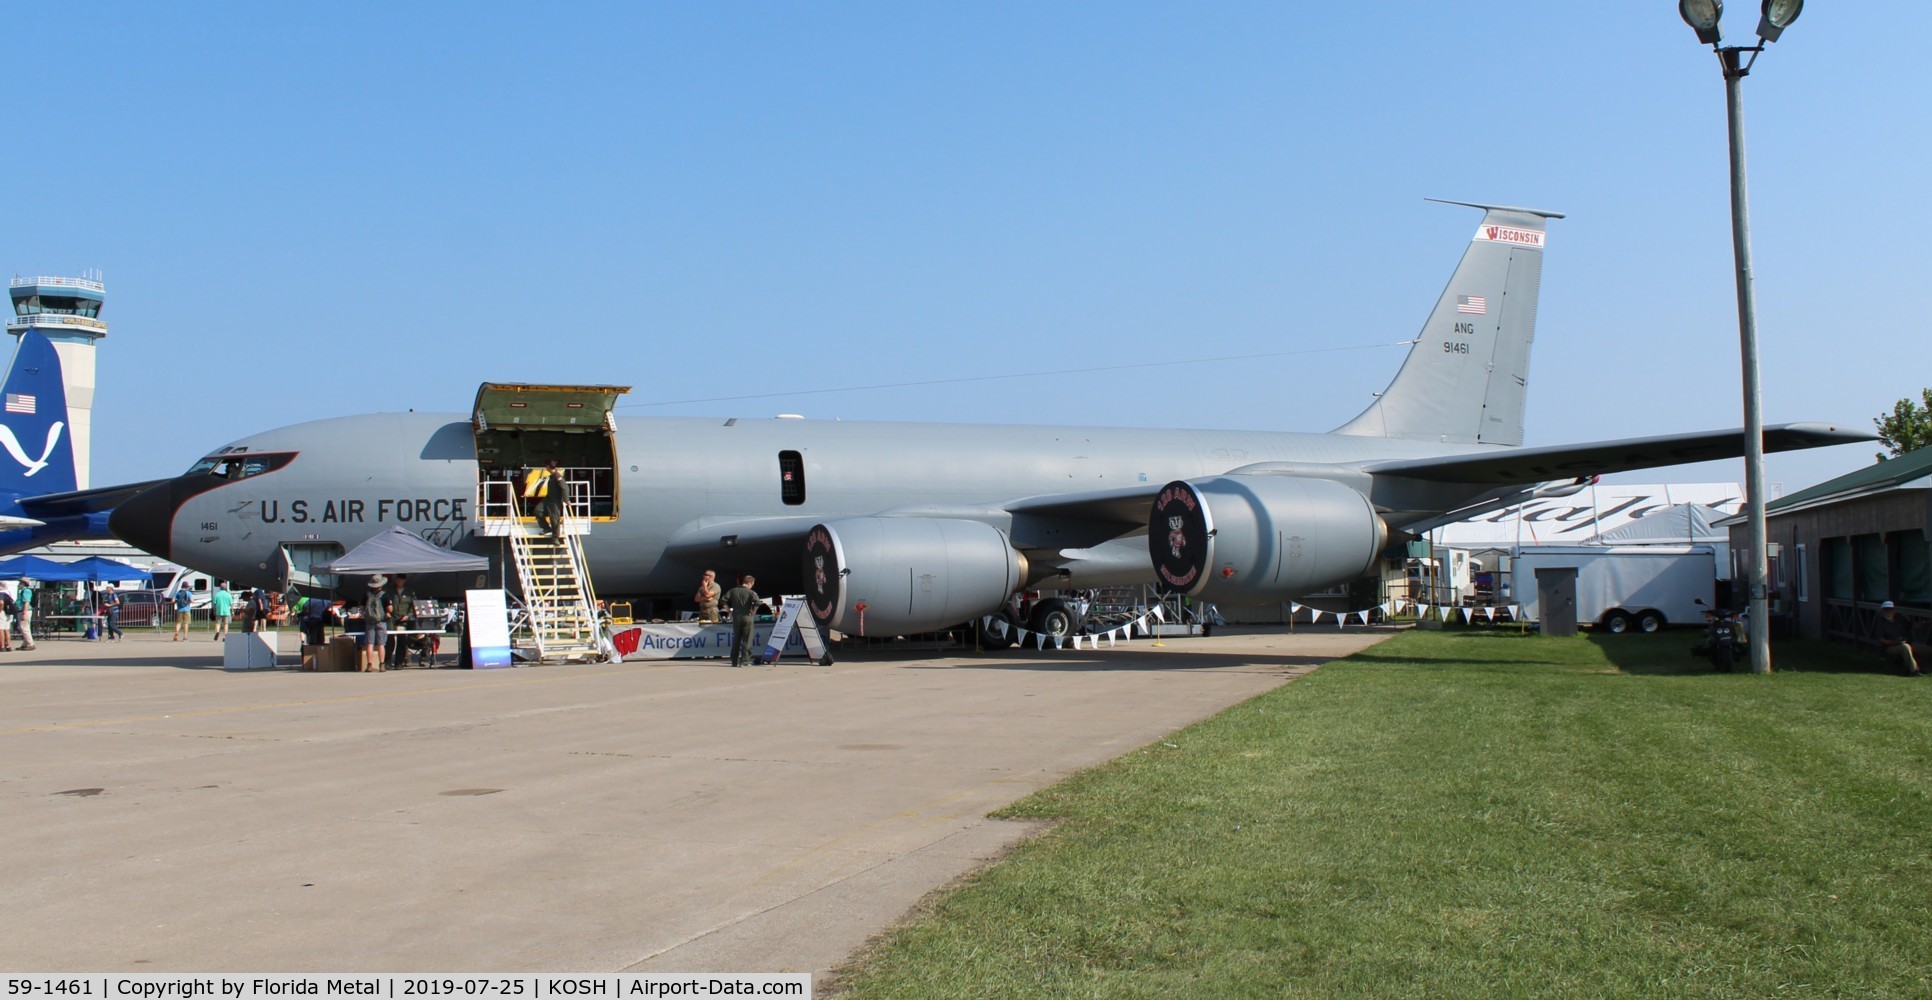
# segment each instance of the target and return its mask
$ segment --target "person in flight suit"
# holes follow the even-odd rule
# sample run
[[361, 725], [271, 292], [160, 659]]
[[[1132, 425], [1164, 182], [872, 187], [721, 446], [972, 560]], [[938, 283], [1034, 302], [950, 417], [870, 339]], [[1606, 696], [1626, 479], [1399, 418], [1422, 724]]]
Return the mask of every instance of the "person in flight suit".
[[761, 600], [754, 590], [755, 577], [746, 574], [738, 585], [725, 592], [722, 599], [725, 606], [732, 614], [733, 633], [732, 662], [733, 667], [751, 666], [754, 661], [753, 645], [757, 612]]
[[716, 622], [719, 618], [719, 606], [722, 590], [716, 580], [715, 570], [705, 570], [693, 598], [698, 606], [698, 620], [702, 622]]

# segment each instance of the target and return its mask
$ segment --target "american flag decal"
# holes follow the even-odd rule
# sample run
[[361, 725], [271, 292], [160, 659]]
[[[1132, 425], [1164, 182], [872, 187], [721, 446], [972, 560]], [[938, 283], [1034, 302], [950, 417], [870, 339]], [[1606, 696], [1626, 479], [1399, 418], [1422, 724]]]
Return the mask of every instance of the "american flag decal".
[[1485, 296], [1459, 295], [1456, 298], [1456, 310], [1459, 314], [1480, 315], [1486, 314], [1486, 300]]
[[30, 394], [6, 393], [4, 397], [4, 406], [5, 412], [31, 415], [36, 412], [36, 397]]

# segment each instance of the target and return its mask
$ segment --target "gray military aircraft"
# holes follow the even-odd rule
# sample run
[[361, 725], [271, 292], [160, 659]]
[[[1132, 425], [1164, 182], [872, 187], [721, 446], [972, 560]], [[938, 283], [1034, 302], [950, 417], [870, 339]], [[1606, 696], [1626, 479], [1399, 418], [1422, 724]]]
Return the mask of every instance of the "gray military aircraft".
[[[1206, 600], [1234, 603], [1283, 600], [1360, 577], [1411, 534], [1539, 495], [1557, 494], [1602, 473], [1741, 456], [1744, 435], [1737, 429], [1523, 449], [1526, 378], [1550, 211], [1456, 202], [1486, 213], [1399, 372], [1367, 409], [1330, 433], [631, 417], [611, 413], [620, 387], [483, 385], [472, 414], [385, 413], [321, 420], [250, 435], [216, 450], [180, 476], [123, 501], [109, 521], [119, 538], [155, 554], [244, 585], [328, 584], [310, 568], [396, 525], [441, 546], [491, 556], [501, 578], [505, 543], [475, 529], [486, 488], [554, 457], [582, 485], [586, 564], [600, 593], [641, 597], [687, 595], [702, 569], [756, 573], [764, 589], [803, 594], [820, 625], [852, 634], [895, 635], [942, 629], [1000, 611], [1021, 588], [1066, 590], [1149, 582]], [[1814, 422], [1766, 428], [1766, 452], [1871, 440], [1870, 432]]]

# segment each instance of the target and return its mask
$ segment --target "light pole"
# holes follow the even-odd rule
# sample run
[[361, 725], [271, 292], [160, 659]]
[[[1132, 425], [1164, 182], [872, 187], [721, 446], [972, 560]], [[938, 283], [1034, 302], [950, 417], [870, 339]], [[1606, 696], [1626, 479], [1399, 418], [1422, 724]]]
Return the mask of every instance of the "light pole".
[[1718, 54], [1726, 83], [1729, 138], [1731, 202], [1742, 364], [1748, 534], [1748, 633], [1753, 673], [1770, 674], [1767, 535], [1760, 386], [1740, 85], [1766, 44], [1777, 40], [1784, 29], [1799, 16], [1804, 0], [1763, 0], [1756, 46], [1722, 46], [1719, 28], [1722, 0], [1679, 0], [1680, 16], [1692, 27], [1701, 43], [1710, 44]]

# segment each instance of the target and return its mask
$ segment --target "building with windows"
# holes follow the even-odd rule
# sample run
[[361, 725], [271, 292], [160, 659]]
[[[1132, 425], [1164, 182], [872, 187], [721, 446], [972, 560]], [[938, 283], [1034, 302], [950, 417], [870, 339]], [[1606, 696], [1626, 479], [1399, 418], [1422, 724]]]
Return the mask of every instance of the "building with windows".
[[[1932, 447], [1869, 466], [1770, 502], [1766, 510], [1773, 623], [1802, 636], [1870, 645], [1871, 627], [1881, 601], [1894, 600], [1901, 614], [1919, 624], [1932, 619], [1932, 505]], [[1731, 531], [1733, 559], [1743, 559], [1748, 551], [1748, 525], [1741, 516], [1720, 522]], [[1744, 579], [1743, 569], [1734, 567], [1734, 579]]]

